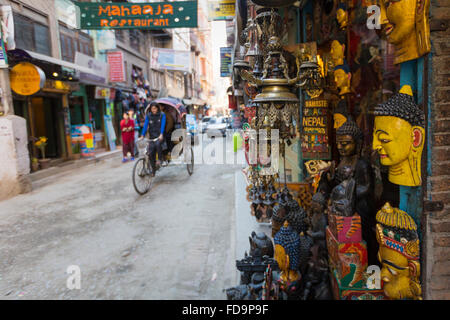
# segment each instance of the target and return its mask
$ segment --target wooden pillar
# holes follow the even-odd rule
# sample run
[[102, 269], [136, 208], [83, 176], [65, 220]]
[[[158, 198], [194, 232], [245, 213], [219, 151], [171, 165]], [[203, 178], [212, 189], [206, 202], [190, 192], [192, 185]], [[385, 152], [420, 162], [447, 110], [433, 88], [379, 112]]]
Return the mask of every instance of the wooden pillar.
[[62, 95], [62, 105], [64, 116], [64, 126], [65, 140], [66, 144], [67, 158], [72, 158], [72, 143], [70, 129], [69, 131], [67, 127], [69, 124], [69, 130], [70, 128], [70, 119], [68, 119], [69, 115], [69, 98], [68, 93]]
[[[30, 97], [27, 97], [26, 100], [27, 107], [28, 111], [29, 119], [31, 134], [32, 137], [37, 138], [35, 133], [35, 129], [34, 114], [32, 106], [32, 101]], [[31, 144], [32, 156], [33, 158], [37, 158], [36, 151], [36, 147], [34, 146], [34, 142], [36, 141], [32, 141]]]
[[[424, 104], [423, 87], [424, 57], [418, 59], [405, 62], [401, 64], [400, 75], [400, 87], [406, 85], [410, 85], [412, 89], [415, 101], [419, 106]], [[421, 239], [421, 218], [423, 210], [423, 190], [422, 186], [415, 187], [399, 186], [399, 191], [400, 203], [399, 208], [409, 214], [414, 220], [418, 227], [419, 236]], [[427, 165], [426, 161], [422, 161], [422, 167]], [[422, 181], [424, 181], [424, 177], [422, 175]], [[428, 131], [426, 127], [425, 129], [426, 133]]]

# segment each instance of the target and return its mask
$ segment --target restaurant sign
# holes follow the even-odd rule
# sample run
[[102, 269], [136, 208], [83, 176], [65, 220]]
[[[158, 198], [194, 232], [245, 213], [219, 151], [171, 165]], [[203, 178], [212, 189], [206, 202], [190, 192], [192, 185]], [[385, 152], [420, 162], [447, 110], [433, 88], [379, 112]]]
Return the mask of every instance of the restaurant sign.
[[103, 3], [97, 2], [93, 3], [85, 2], [74, 2], [79, 7], [78, 16], [80, 23], [80, 29], [87, 30], [112, 29], [151, 29], [174, 28], [197, 28], [198, 24], [197, 13], [198, 5], [198, 1], [179, 1], [175, 2], [137, 3]]

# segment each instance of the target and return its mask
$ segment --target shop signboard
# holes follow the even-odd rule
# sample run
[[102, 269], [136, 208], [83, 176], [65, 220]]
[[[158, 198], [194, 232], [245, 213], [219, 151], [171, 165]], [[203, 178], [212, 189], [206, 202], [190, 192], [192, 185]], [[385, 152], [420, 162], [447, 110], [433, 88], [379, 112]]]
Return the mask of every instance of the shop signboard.
[[230, 77], [232, 73], [232, 52], [233, 48], [231, 47], [223, 47], [221, 48], [220, 49], [221, 67], [220, 74], [221, 72], [221, 77]]
[[177, 1], [173, 2], [137, 3], [125, 3], [75, 2], [79, 9], [77, 14], [80, 21], [80, 29], [87, 30], [116, 29], [152, 29], [175, 28], [197, 28], [198, 24], [197, 9], [198, 11], [198, 1]]
[[123, 52], [119, 51], [115, 51], [111, 52], [107, 52], [107, 59], [109, 66], [110, 73], [109, 74], [109, 78], [110, 82], [125, 82], [125, 74], [124, 61]]
[[108, 75], [109, 67], [107, 63], [98, 60], [94, 58], [84, 54], [80, 52], [75, 52], [75, 64], [91, 69], [94, 73], [88, 73], [80, 72], [79, 76], [80, 82], [90, 84], [94, 84], [103, 85], [107, 84]]
[[95, 145], [93, 133], [93, 129], [92, 124], [81, 124], [79, 125], [72, 125], [71, 129], [71, 133], [72, 143], [73, 144], [78, 142], [80, 144], [82, 157], [90, 158], [95, 156]]
[[302, 122], [303, 132], [302, 151], [304, 160], [329, 160], [331, 157], [331, 148], [329, 142], [329, 129], [328, 122], [329, 124], [328, 113], [328, 100], [314, 99], [305, 101], [305, 106], [303, 110], [303, 117]]
[[30, 63], [26, 62], [21, 62], [13, 67], [10, 73], [10, 82], [11, 88], [16, 94], [24, 96], [30, 96], [38, 92], [45, 87], [46, 78], [45, 73], [38, 67]]
[[190, 72], [190, 51], [182, 51], [169, 49], [157, 48], [151, 48], [151, 68], [159, 70], [163, 69], [170, 70], [186, 72]]
[[217, 21], [227, 20], [230, 21], [234, 19], [236, 8], [235, 10], [236, 0], [208, 0], [208, 20]]

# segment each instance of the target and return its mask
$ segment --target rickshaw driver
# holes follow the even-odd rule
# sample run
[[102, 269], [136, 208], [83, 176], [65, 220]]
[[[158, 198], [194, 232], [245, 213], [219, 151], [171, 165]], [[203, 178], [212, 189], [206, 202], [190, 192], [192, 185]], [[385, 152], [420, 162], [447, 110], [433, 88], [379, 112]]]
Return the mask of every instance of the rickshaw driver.
[[[148, 147], [148, 153], [150, 157], [150, 161], [152, 168], [152, 174], [154, 177], [156, 170], [156, 166], [167, 166], [167, 162], [164, 160], [162, 148], [162, 144], [164, 140], [164, 133], [166, 125], [166, 115], [162, 112], [159, 104], [153, 101], [150, 105], [150, 112], [146, 116], [144, 127], [140, 139], [142, 139], [146, 134], [148, 129], [149, 137], [152, 140], [159, 139], [155, 142], [151, 141]], [[156, 163], [156, 152], [158, 155], [158, 160]]]

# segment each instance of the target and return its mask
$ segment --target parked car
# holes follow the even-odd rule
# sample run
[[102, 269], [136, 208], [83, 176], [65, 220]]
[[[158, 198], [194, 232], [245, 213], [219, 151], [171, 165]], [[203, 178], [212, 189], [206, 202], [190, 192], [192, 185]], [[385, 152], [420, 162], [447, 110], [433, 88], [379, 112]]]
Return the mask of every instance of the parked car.
[[226, 129], [227, 131], [229, 125], [226, 118], [225, 117], [221, 117], [217, 119], [213, 118], [209, 121], [208, 126], [206, 131], [208, 138], [210, 138], [215, 135], [216, 135], [220, 132], [224, 138], [226, 135]]
[[209, 122], [211, 118], [212, 117], [204, 117], [200, 122], [200, 129], [202, 134], [204, 134], [205, 133]]

